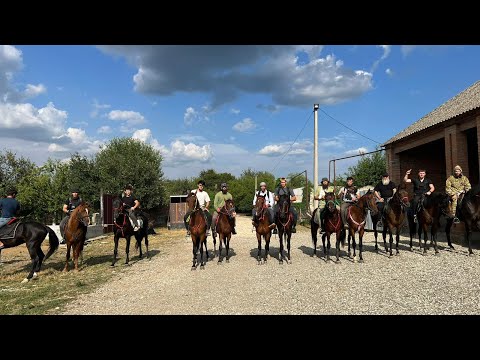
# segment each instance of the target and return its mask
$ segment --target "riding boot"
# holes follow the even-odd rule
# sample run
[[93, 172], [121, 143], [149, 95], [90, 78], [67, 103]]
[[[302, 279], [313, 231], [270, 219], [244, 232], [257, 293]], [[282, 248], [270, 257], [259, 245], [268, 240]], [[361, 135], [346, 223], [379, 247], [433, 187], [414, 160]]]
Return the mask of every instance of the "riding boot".
[[236, 227], [233, 227], [232, 234], [237, 234], [235, 228]]

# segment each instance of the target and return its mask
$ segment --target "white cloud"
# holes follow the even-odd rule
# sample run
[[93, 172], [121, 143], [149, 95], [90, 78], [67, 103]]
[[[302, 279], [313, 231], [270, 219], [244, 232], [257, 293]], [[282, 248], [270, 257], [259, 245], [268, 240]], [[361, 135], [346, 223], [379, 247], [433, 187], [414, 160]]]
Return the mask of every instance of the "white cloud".
[[131, 111], [117, 110], [113, 110], [109, 112], [108, 117], [110, 120], [119, 121], [123, 121], [127, 123], [129, 125], [133, 125], [145, 123], [146, 121], [143, 115], [142, 115], [138, 112]]
[[233, 125], [232, 129], [239, 132], [248, 132], [254, 130], [257, 126], [252, 120], [251, 118], [246, 118], [241, 121]]
[[350, 150], [346, 151], [345, 150], [345, 155], [356, 155], [363, 154], [369, 151], [368, 150], [368, 149], [364, 147], [360, 147], [360, 148]]
[[418, 46], [414, 45], [403, 45], [400, 47], [403, 57], [406, 57]]
[[280, 106], [275, 105], [271, 104], [267, 105], [263, 104], [258, 104], [256, 107], [259, 109], [268, 111], [273, 113], [279, 111], [280, 107]]
[[48, 152], [65, 152], [69, 150], [66, 147], [59, 145], [55, 143], [51, 143], [47, 148]]
[[184, 123], [189, 126], [193, 124], [194, 120], [198, 117], [198, 114], [193, 107], [188, 107], [185, 112], [184, 117]]
[[[123, 56], [138, 69], [133, 79], [135, 91], [162, 96], [183, 92], [195, 93], [203, 92], [212, 94], [211, 110], [232, 101], [242, 93], [258, 93], [270, 95], [276, 105], [299, 106], [303, 107], [313, 103], [333, 104], [358, 97], [372, 88], [372, 74], [362, 69], [350, 69], [332, 54], [320, 58], [322, 47], [317, 45], [283, 46], [250, 45], [246, 46], [208, 46], [204, 45], [194, 46], [104, 46], [99, 48], [110, 54]], [[298, 54], [302, 50], [308, 55], [308, 61], [302, 64], [298, 64]], [[191, 59], [195, 59], [195, 66], [191, 66]]]
[[93, 108], [91, 112], [90, 111], [90, 115], [92, 118], [96, 118], [98, 115], [100, 111], [100, 110], [109, 108], [112, 106], [108, 104], [100, 104], [97, 99], [94, 99], [92, 105]]
[[101, 126], [101, 127], [97, 129], [97, 133], [102, 134], [106, 134], [111, 133], [112, 129], [111, 130], [110, 126]]
[[297, 155], [301, 155], [310, 154], [313, 149], [313, 143], [309, 140], [302, 140], [304, 141], [297, 142], [292, 145], [292, 143], [283, 143], [268, 145], [259, 150], [258, 154], [268, 156], [274, 156], [273, 157], [285, 154], [288, 150], [288, 154], [285, 156]]
[[392, 76], [393, 76], [394, 73], [393, 70], [392, 70], [389, 68], [387, 68], [385, 72], [387, 75]]
[[132, 136], [133, 139], [136, 139], [146, 143], [152, 140], [152, 134], [150, 129], [142, 129], [135, 131], [133, 135]]
[[232, 113], [236, 115], [237, 115], [241, 112], [239, 111], [241, 110], [233, 108], [229, 111]]
[[25, 98], [32, 98], [44, 93], [48, 90], [47, 89], [43, 84], [40, 84], [36, 85], [28, 84], [25, 89], [24, 94]]
[[389, 55], [391, 51], [391, 45], [378, 45], [376, 46], [383, 49], [383, 53], [380, 59], [379, 59], [374, 62], [370, 71], [372, 73], [374, 72], [380, 63], [382, 61], [386, 59]]

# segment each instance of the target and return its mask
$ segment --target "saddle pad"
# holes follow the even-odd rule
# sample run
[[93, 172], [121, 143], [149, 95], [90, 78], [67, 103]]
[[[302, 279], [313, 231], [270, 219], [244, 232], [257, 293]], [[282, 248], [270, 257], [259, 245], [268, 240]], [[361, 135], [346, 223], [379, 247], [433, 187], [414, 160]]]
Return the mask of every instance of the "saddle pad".
[[7, 224], [0, 228], [0, 240], [5, 239], [10, 239], [15, 238], [16, 231], [18, 226], [19, 226], [20, 222], [16, 222], [13, 224], [9, 225]]

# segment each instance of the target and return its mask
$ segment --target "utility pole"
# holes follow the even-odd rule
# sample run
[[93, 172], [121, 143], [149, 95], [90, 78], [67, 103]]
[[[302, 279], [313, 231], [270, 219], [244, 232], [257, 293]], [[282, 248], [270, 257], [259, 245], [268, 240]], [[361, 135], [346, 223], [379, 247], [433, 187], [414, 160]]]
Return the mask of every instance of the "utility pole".
[[[318, 185], [318, 114], [319, 104], [314, 104], [314, 180], [313, 178], [314, 186], [314, 197], [316, 193]], [[315, 210], [318, 206], [318, 200], [314, 200], [313, 205], [314, 203], [314, 208]]]
[[254, 192], [258, 191], [257, 190], [257, 175], [255, 175], [255, 188]]

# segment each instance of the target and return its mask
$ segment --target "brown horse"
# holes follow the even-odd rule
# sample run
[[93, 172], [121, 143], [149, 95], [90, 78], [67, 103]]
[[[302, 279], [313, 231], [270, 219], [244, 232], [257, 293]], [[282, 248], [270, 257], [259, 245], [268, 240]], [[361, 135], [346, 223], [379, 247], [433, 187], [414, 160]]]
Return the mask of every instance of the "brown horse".
[[[330, 256], [329, 254], [331, 246], [330, 242], [330, 238], [331, 234], [336, 233], [336, 262], [339, 263], [340, 243], [344, 246], [346, 234], [341, 217], [340, 212], [336, 207], [335, 198], [335, 194], [332, 192], [330, 192], [325, 194], [326, 207], [327, 209], [324, 214], [324, 233], [322, 236], [323, 250], [326, 257], [326, 261], [330, 261]], [[314, 243], [314, 254], [316, 254], [316, 247], [317, 237], [315, 232]], [[325, 239], [327, 239], [327, 247], [325, 247]], [[315, 213], [312, 215], [315, 216]]]
[[68, 271], [70, 256], [70, 249], [73, 248], [73, 261], [75, 270], [78, 271], [78, 259], [83, 250], [86, 237], [87, 228], [90, 222], [88, 204], [83, 202], [75, 208], [71, 214], [65, 227], [65, 238], [67, 247], [66, 256], [66, 262], [63, 271]]
[[[385, 204], [384, 213], [383, 240], [384, 242], [385, 252], [392, 256], [393, 234], [394, 228], [396, 232], [396, 255], [400, 254], [398, 248], [401, 228], [407, 215], [407, 211], [410, 206], [408, 193], [402, 185], [399, 185], [395, 193], [389, 202]], [[387, 228], [390, 236], [390, 251], [388, 251], [386, 240]], [[375, 236], [375, 251], [378, 251], [377, 239]], [[376, 219], [383, 214], [378, 214], [375, 218]]]
[[[219, 236], [219, 255], [218, 264], [222, 263], [222, 240], [225, 245], [226, 251], [226, 262], [229, 263], [229, 244], [234, 226], [233, 221], [235, 210], [234, 204], [233, 200], [229, 199], [225, 201], [225, 205], [221, 208], [220, 212], [217, 218], [216, 232]], [[214, 235], [213, 239], [214, 245], [214, 255], [216, 251], [216, 238]]]
[[[427, 242], [428, 238], [427, 233], [429, 225], [431, 228], [431, 242], [433, 243], [435, 254], [439, 254], [437, 246], [436, 235], [440, 225], [439, 221], [442, 214], [449, 218], [453, 218], [453, 214], [451, 214], [450, 204], [452, 200], [450, 195], [440, 192], [435, 192], [428, 196], [424, 196], [423, 202], [420, 200], [421, 208], [418, 212], [417, 217], [419, 225], [418, 232], [420, 251], [421, 249], [421, 234], [423, 230], [425, 243], [423, 255], [426, 255], [427, 251]], [[412, 240], [416, 225], [413, 220], [413, 213], [408, 215], [410, 230], [410, 249], [413, 248]]]
[[206, 238], [207, 224], [206, 220], [195, 193], [190, 192], [187, 196], [186, 201], [187, 205], [191, 211], [189, 225], [190, 232], [193, 245], [193, 262], [191, 270], [196, 270], [197, 262], [197, 254], [200, 250], [200, 268], [204, 270], [205, 263], [203, 259], [203, 245], [205, 246], [206, 256], [206, 261], [208, 261], [208, 256], [207, 243]]
[[258, 226], [256, 226], [256, 233], [258, 244], [258, 251], [257, 258], [258, 264], [261, 264], [261, 249], [262, 235], [265, 240], [265, 248], [264, 263], [266, 263], [269, 255], [269, 245], [271, 237], [271, 225], [268, 214], [268, 208], [265, 203], [265, 197], [259, 195], [257, 197], [254, 209], [255, 209], [255, 216], [258, 222]]
[[277, 206], [278, 206], [278, 212], [276, 215], [276, 223], [278, 230], [278, 234], [280, 242], [279, 263], [283, 265], [283, 250], [284, 252], [283, 238], [285, 237], [287, 245], [287, 263], [291, 263], [290, 252], [290, 243], [292, 231], [293, 223], [294, 220], [293, 215], [290, 211], [290, 196], [285, 194], [280, 196]]
[[374, 217], [378, 212], [378, 208], [377, 208], [374, 195], [372, 191], [368, 189], [368, 192], [359, 199], [357, 203], [353, 204], [347, 208], [347, 216], [346, 216], [349, 229], [348, 242], [348, 255], [351, 256], [350, 247], [350, 242], [353, 238], [353, 261], [356, 262], [356, 252], [355, 233], [359, 231], [359, 261], [363, 262], [362, 252], [363, 248], [363, 238], [367, 213], [368, 209]]

